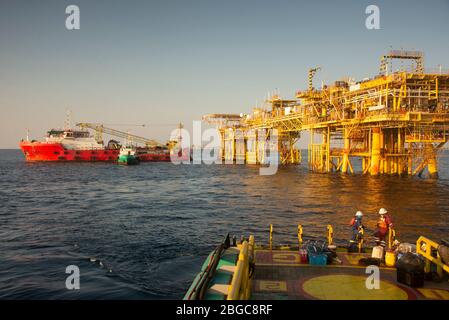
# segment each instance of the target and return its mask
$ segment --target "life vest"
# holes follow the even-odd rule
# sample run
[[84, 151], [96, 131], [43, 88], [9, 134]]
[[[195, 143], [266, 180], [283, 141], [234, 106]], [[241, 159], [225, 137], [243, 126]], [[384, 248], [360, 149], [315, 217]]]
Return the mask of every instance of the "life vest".
[[350, 224], [354, 229], [358, 229], [362, 224], [361, 219], [354, 218], [353, 217], [350, 223]]
[[377, 224], [378, 228], [382, 230], [387, 230], [392, 222], [391, 223], [391, 219], [387, 216], [386, 216], [382, 219], [381, 217], [379, 220]]

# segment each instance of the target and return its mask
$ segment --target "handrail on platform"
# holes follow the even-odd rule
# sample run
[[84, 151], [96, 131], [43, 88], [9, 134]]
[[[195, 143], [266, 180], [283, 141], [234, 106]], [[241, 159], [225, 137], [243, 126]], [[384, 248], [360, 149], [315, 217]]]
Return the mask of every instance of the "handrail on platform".
[[435, 264], [437, 268], [437, 272], [439, 276], [443, 276], [443, 270], [449, 274], [449, 266], [443, 263], [438, 251], [439, 244], [423, 236], [422, 236], [417, 239], [416, 246], [417, 253], [423, 256], [426, 260], [425, 268], [425, 272], [431, 272], [431, 263]]

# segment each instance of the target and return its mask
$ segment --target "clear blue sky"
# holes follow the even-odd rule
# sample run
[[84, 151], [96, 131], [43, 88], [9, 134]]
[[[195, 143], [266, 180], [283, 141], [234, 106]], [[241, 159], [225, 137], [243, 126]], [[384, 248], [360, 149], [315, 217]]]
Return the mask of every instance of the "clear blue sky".
[[[377, 74], [380, 55], [392, 48], [420, 49], [426, 52], [426, 66], [431, 67], [440, 64], [449, 68], [449, 0], [421, 1], [294, 1], [234, 0], [182, 1], [75, 1], [36, 1], [2, 0], [0, 6], [0, 148], [15, 148], [28, 127], [33, 138], [41, 138], [48, 128], [63, 126], [66, 109], [73, 110], [73, 122], [82, 121], [110, 123], [144, 123], [171, 124], [182, 122], [190, 129], [192, 121], [207, 113], [234, 113], [247, 112], [271, 90], [278, 88], [284, 98], [292, 97], [295, 91], [306, 87], [307, 69], [318, 64], [324, 69], [317, 77], [317, 82], [330, 82], [349, 75], [358, 79]], [[76, 3], [81, 9], [81, 31], [65, 30], [65, 7]], [[381, 30], [366, 30], [365, 25], [365, 7], [370, 4], [379, 5], [381, 12]], [[168, 139], [171, 127], [160, 125], [151, 128], [130, 128], [132, 132], [164, 141]]]

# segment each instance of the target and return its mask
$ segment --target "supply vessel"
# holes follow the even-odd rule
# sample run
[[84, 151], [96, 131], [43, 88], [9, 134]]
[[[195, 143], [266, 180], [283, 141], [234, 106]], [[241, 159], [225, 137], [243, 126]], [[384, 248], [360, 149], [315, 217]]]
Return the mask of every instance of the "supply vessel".
[[[102, 140], [101, 133], [106, 133], [124, 138], [128, 141], [144, 143], [144, 147], [136, 147], [136, 156], [140, 162], [149, 162], [153, 161], [164, 162], [170, 161], [170, 153], [174, 147], [174, 142], [164, 145], [152, 140], [147, 139], [101, 126], [83, 123], [85, 124], [78, 124], [82, 130], [70, 129], [52, 129], [48, 131], [44, 140], [40, 141], [26, 139], [21, 141], [19, 145], [25, 156], [26, 161], [51, 161], [55, 162], [80, 161], [98, 162], [105, 161], [117, 161], [119, 156], [121, 146], [119, 142], [115, 140], [110, 140], [108, 144], [104, 145]], [[97, 133], [94, 137], [86, 128], [94, 129]]]

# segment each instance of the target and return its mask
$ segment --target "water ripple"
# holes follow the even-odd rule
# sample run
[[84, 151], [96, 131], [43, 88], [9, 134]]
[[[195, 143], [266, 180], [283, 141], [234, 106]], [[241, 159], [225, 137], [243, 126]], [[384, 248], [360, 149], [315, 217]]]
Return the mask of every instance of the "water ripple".
[[[448, 235], [449, 229], [449, 185], [448, 181], [449, 157], [442, 158], [440, 180], [412, 178], [328, 175], [309, 173], [305, 167], [292, 166], [280, 169], [275, 176], [259, 176], [257, 166], [205, 166], [193, 165], [175, 166], [169, 163], [144, 163], [135, 167], [124, 167], [102, 163], [84, 163], [26, 164], [18, 151], [0, 151], [0, 235], [2, 240], [0, 244], [0, 298], [45, 299], [172, 299], [181, 298], [210, 250], [229, 232], [239, 236], [254, 233], [259, 243], [268, 241], [268, 224], [273, 223], [275, 227], [275, 243], [296, 243], [296, 224], [303, 223], [305, 236], [324, 236], [326, 224], [333, 223], [338, 243], [345, 243], [349, 235], [348, 222], [357, 209], [364, 211], [369, 236], [375, 227], [376, 212], [382, 205], [392, 212], [400, 239], [413, 242], [419, 233], [438, 240]], [[65, 290], [65, 267], [71, 264], [79, 266], [81, 273], [81, 291]]]

